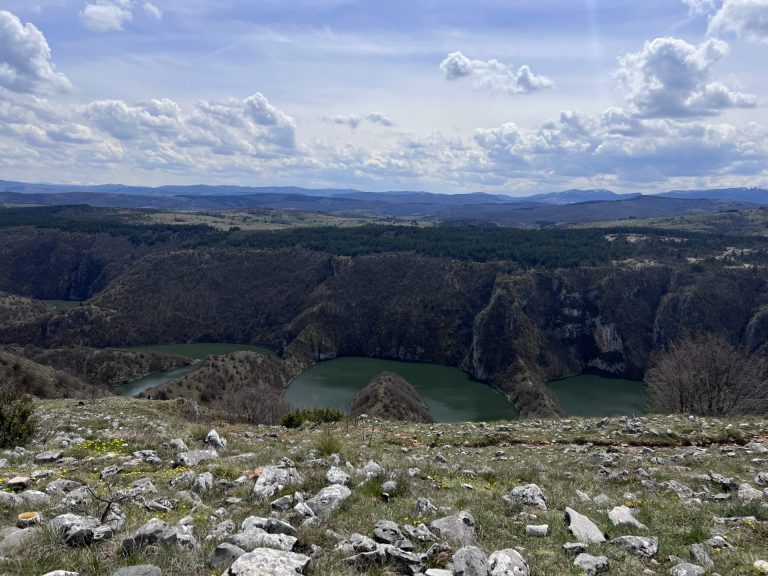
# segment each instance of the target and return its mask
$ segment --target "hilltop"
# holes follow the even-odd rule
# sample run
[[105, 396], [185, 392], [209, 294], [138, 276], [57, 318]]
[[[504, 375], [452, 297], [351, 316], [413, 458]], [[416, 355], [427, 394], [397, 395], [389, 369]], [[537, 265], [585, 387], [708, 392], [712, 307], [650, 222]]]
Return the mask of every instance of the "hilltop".
[[[487, 574], [488, 556], [495, 575], [590, 574], [589, 565], [608, 565], [610, 575], [695, 574], [685, 561], [722, 575], [756, 573], [755, 561], [767, 560], [768, 518], [767, 420], [751, 418], [737, 421], [675, 416], [453, 424], [402, 424], [376, 420], [285, 428], [236, 424], [213, 419], [188, 400], [154, 401], [108, 398], [85, 402], [70, 400], [38, 401], [40, 429], [32, 445], [0, 454], [0, 575], [39, 576], [53, 570], [71, 570], [83, 576], [110, 575], [129, 565], [154, 565], [146, 574], [209, 576], [213, 574], [296, 574], [276, 569], [278, 558], [307, 575]], [[15, 517], [22, 512], [40, 512], [43, 523], [14, 533]], [[120, 503], [103, 517], [108, 496]]]
[[350, 417], [355, 418], [364, 414], [388, 420], [427, 423], [434, 421], [427, 405], [410, 383], [399, 375], [389, 372], [383, 372], [371, 380], [353, 399], [350, 410]]

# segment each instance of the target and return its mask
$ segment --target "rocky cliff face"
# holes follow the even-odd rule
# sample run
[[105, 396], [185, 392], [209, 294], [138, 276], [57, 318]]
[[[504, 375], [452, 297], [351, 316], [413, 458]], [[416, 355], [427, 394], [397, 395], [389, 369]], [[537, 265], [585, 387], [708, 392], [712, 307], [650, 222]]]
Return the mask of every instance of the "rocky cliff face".
[[94, 346], [194, 341], [233, 341], [262, 343], [282, 353], [292, 374], [316, 360], [353, 355], [432, 362], [457, 366], [507, 392], [523, 415], [557, 413], [556, 402], [545, 391], [543, 382], [591, 369], [629, 378], [641, 378], [651, 353], [684, 332], [719, 331], [759, 352], [765, 349], [768, 333], [766, 271], [720, 265], [617, 265], [569, 270], [525, 271], [504, 263], [475, 263], [398, 253], [344, 258], [298, 249], [271, 251], [248, 249], [214, 248], [150, 256], [141, 260], [84, 307], [0, 329], [0, 342], [32, 342], [45, 347], [77, 344]]

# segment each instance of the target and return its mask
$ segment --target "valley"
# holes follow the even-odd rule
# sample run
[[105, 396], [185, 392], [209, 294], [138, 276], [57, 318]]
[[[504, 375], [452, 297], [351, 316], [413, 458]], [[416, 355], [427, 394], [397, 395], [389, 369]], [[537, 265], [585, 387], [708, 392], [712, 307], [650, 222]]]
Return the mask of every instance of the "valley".
[[[145, 211], [77, 206], [0, 209], [1, 260], [0, 287], [8, 292], [6, 319], [0, 323], [0, 342], [16, 355], [22, 347], [64, 351], [116, 349], [122, 354], [169, 353], [181, 359], [161, 370], [136, 370], [119, 385], [149, 376], [130, 391], [156, 397], [188, 397], [225, 411], [238, 401], [227, 397], [253, 386], [280, 402], [293, 396], [288, 382], [302, 382], [301, 374], [361, 356], [367, 362], [393, 361], [454, 368], [457, 389], [472, 389], [471, 397], [501, 393], [509, 399], [501, 412], [526, 417], [584, 413], [584, 395], [559, 389], [558, 380], [586, 373], [635, 381], [641, 380], [652, 354], [689, 331], [716, 331], [754, 352], [763, 353], [768, 337], [767, 318], [768, 238], [754, 233], [753, 218], [746, 218], [743, 234], [735, 226], [728, 235], [678, 227], [619, 225], [534, 230], [492, 227], [362, 225], [353, 227], [314, 226], [284, 230], [224, 230], [201, 224], [182, 225], [147, 223]], [[635, 390], [615, 402], [599, 382], [583, 380], [620, 413], [642, 413], [642, 392]], [[30, 359], [85, 381], [93, 381], [90, 371], [36, 352]], [[215, 354], [205, 371], [189, 368], [190, 359]], [[232, 349], [207, 350], [208, 342], [236, 343]], [[500, 413], [479, 411], [469, 419], [498, 418]], [[256, 356], [220, 356], [233, 350], [252, 350]], [[185, 342], [185, 348], [156, 347], [158, 342]], [[261, 366], [255, 379], [245, 376], [249, 366]], [[104, 390], [115, 393], [116, 378]], [[199, 354], [189, 352], [191, 346], [202, 347]], [[604, 413], [597, 404], [592, 416]]]

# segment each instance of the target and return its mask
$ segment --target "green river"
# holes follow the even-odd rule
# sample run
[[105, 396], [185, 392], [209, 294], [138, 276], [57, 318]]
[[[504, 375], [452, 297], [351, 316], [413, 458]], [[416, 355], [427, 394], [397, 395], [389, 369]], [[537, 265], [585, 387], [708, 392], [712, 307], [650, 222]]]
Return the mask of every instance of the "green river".
[[252, 345], [221, 343], [192, 343], [188, 344], [167, 344], [117, 348], [121, 350], [139, 352], [156, 352], [181, 356], [195, 360], [192, 364], [167, 371], [154, 373], [133, 381], [115, 390], [117, 394], [127, 396], [136, 396], [148, 390], [179, 379], [197, 369], [200, 365], [200, 361], [208, 357], [226, 354], [237, 351], [252, 351], [275, 357], [275, 353], [266, 348]]
[[[509, 420], [518, 417], [516, 409], [501, 393], [489, 386], [473, 380], [460, 369], [438, 365], [363, 358], [338, 358], [313, 365], [293, 380], [286, 391], [285, 399], [296, 408], [333, 407], [347, 412], [355, 394], [367, 385], [372, 378], [384, 371], [395, 372], [411, 383], [427, 404], [434, 419], [440, 422]], [[644, 384], [640, 382], [585, 374], [551, 382], [546, 385], [556, 396], [565, 414], [577, 416], [639, 415], [645, 413], [647, 395]], [[243, 350], [255, 351], [275, 357], [272, 351], [258, 346], [215, 343], [195, 343], [129, 347], [122, 350], [159, 352], [184, 356], [196, 360], [192, 365], [150, 375], [129, 383], [118, 390], [118, 394], [135, 396], [153, 388], [178, 379], [196, 370], [203, 358]]]
[[286, 392], [285, 399], [295, 407], [333, 407], [343, 411], [348, 411], [355, 394], [367, 385], [372, 378], [384, 371], [397, 373], [411, 383], [429, 407], [432, 417], [439, 422], [508, 420], [516, 418], [518, 414], [513, 405], [499, 392], [487, 385], [472, 380], [460, 369], [431, 364], [413, 363], [363, 358], [338, 358], [314, 365], [294, 379]]

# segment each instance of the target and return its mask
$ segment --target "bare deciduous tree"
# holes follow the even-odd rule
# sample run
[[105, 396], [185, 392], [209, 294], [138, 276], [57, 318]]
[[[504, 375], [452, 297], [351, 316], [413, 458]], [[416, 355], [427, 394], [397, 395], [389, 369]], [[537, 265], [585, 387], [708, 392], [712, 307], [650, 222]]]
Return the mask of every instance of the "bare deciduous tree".
[[749, 356], [729, 342], [726, 337], [716, 334], [708, 334], [694, 337], [685, 336], [671, 346], [669, 351], [654, 353], [645, 378], [651, 398], [653, 410], [659, 412], [683, 413], [706, 416], [722, 416], [765, 413], [768, 409], [768, 363], [764, 358], [753, 355]]

